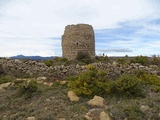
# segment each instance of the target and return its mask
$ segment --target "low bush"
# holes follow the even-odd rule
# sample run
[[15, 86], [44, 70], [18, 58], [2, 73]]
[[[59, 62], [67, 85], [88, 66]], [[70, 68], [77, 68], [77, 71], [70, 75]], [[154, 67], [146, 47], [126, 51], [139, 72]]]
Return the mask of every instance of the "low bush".
[[67, 62], [67, 59], [62, 57], [55, 57], [53, 60], [57, 62]]
[[93, 62], [93, 61], [90, 56], [89, 53], [80, 51], [79, 53], [78, 51], [78, 53], [75, 60], [76, 60], [83, 63], [84, 64], [88, 64]]
[[54, 61], [52, 60], [46, 60], [45, 59], [44, 64], [49, 67], [52, 66], [53, 66]]
[[145, 71], [135, 71], [135, 75], [140, 79], [142, 83], [146, 85], [153, 86], [153, 90], [156, 92], [160, 91], [160, 79], [157, 74], [150, 74]]
[[96, 70], [96, 68], [91, 64], [90, 63], [87, 67], [88, 70]]
[[125, 75], [121, 76], [115, 83], [116, 89], [116, 91], [117, 89], [116, 94], [124, 96], [131, 97], [136, 96], [134, 97], [139, 96], [141, 96], [143, 92], [143, 89], [140, 79], [138, 78], [134, 75]]
[[127, 59], [123, 58], [118, 58], [117, 61], [118, 63], [124, 65], [124, 64], [128, 64], [128, 63]]
[[40, 91], [38, 87], [38, 83], [34, 80], [29, 81], [31, 82], [26, 82], [20, 85], [18, 90], [18, 94], [19, 92], [20, 96], [23, 95], [25, 96], [25, 99], [31, 98], [32, 97], [34, 93], [39, 93]]
[[97, 70], [88, 70], [87, 72], [83, 72], [82, 74], [77, 77], [79, 78], [72, 80], [74, 79], [70, 80], [69, 81], [69, 85], [68, 83], [69, 88], [70, 88], [78, 95], [91, 97], [95, 95], [103, 95], [105, 92], [105, 81], [107, 76], [105, 74], [101, 75], [103, 74], [99, 71]]
[[139, 106], [133, 105], [135, 106], [129, 106], [125, 109], [123, 110], [125, 114], [126, 117], [127, 115], [127, 119], [130, 120], [141, 120], [148, 119], [144, 116], [146, 115], [140, 110]]
[[102, 95], [100, 96], [107, 95], [112, 95], [128, 97], [137, 97], [142, 95], [143, 91], [142, 84], [140, 84], [141, 82], [136, 76], [132, 75], [125, 75], [121, 76], [118, 80], [114, 81], [109, 80], [107, 74], [107, 72], [105, 71], [93, 69], [91, 69], [86, 72], [84, 72], [79, 76], [75, 79], [69, 80], [69, 85], [68, 83], [69, 88], [74, 91], [77, 95], [83, 96], [87, 96], [91, 97], [95, 95]]
[[45, 60], [43, 61], [46, 66], [51, 67], [49, 66], [54, 67], [56, 65], [63, 65], [61, 64], [66, 65], [67, 65], [71, 63], [71, 61], [69, 61], [65, 58], [59, 57], [55, 57], [54, 59], [50, 60]]
[[6, 76], [1, 76], [0, 79], [0, 84], [10, 82], [14, 81], [12, 80], [14, 79], [10, 76], [4, 75]]
[[143, 65], [148, 65], [149, 61], [149, 58], [146, 56], [136, 56], [138, 57], [134, 57], [131, 61], [131, 63], [139, 63]]
[[150, 64], [155, 65], [156, 65], [160, 66], [160, 57], [155, 55], [153, 55], [150, 60]]
[[107, 56], [96, 56], [96, 60], [99, 61], [105, 62], [109, 62], [109, 57]]
[[78, 52], [77, 57], [76, 55], [76, 60], [81, 61], [84, 59], [91, 59], [88, 53], [86, 52]]

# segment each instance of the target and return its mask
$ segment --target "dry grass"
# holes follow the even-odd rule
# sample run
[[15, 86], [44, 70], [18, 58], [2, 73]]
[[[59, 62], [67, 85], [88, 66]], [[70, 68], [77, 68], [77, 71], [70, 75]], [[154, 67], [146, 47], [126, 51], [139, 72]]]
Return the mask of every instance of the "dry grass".
[[[55, 83], [50, 87], [42, 84], [38, 84], [39, 89], [43, 92], [39, 93], [34, 93], [34, 94], [31, 98], [25, 99], [25, 96], [19, 96], [18, 91], [19, 87], [18, 86], [23, 83], [21, 83], [17, 83], [13, 86], [8, 87], [6, 91], [0, 94], [0, 102], [1, 100], [0, 109], [0, 118], [3, 120], [20, 120], [25, 119], [30, 116], [34, 116], [39, 120], [57, 120], [61, 118], [65, 118], [67, 120], [85, 120], [84, 116], [89, 110], [94, 109], [96, 110], [93, 113], [96, 120], [99, 115], [99, 113], [103, 110], [109, 113], [110, 117], [114, 120], [123, 120], [128, 117], [128, 120], [147, 120], [145, 119], [150, 118], [153, 120], [158, 120], [158, 114], [160, 111], [160, 93], [151, 92], [147, 88], [148, 92], [144, 98], [127, 99], [121, 97], [107, 96], [104, 98], [106, 101], [109, 108], [95, 108], [87, 105], [88, 98], [83, 98], [81, 97], [79, 102], [71, 102], [67, 97], [68, 88], [67, 85], [62, 85]], [[143, 105], [148, 105], [150, 109], [146, 112], [142, 112], [139, 108]]]

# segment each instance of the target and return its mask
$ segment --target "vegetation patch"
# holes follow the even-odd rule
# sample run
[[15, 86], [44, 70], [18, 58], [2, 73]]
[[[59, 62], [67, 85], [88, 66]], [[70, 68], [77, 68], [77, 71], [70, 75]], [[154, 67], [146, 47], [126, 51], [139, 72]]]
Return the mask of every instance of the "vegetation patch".
[[31, 82], [26, 82], [20, 85], [19, 86], [18, 92], [20, 96], [24, 95], [25, 97], [25, 99], [31, 98], [35, 93], [40, 93], [41, 92], [38, 87], [38, 83], [34, 80], [29, 81]]
[[147, 85], [152, 86], [154, 91], [156, 92], [160, 91], [160, 79], [157, 74], [149, 74], [145, 71], [137, 71], [136, 70], [135, 75], [140, 78], [141, 82], [145, 85]]
[[130, 97], [139, 97], [143, 96], [143, 89], [140, 79], [139, 79], [134, 75], [124, 75], [120, 77], [119, 78], [119, 79], [115, 81], [112, 81], [107, 84], [106, 85], [106, 93], [109, 94], [113, 94], [117, 96]]
[[[129, 72], [127, 74], [121, 73], [120, 76], [116, 74], [113, 74], [114, 78], [112, 78], [109, 70], [100, 70], [94, 67], [94, 64], [89, 63], [83, 73], [77, 76], [67, 76], [67, 84], [61, 84], [57, 78], [55, 82], [48, 79], [41, 83], [37, 83], [33, 77], [33, 80], [29, 79], [23, 79], [24, 75], [20, 74], [19, 79], [15, 79], [11, 74], [7, 75], [1, 74], [0, 80], [0, 84], [8, 82], [14, 82], [13, 84], [6, 88], [1, 92], [0, 97], [1, 104], [0, 107], [0, 118], [4, 119], [19, 120], [25, 119], [30, 116], [33, 116], [37, 119], [41, 120], [66, 119], [66, 120], [75, 119], [83, 120], [88, 111], [92, 111], [90, 115], [94, 119], [99, 119], [100, 111], [105, 111], [109, 115], [112, 120], [144, 120], [148, 119], [159, 120], [160, 104], [160, 79], [158, 75], [154, 74], [148, 74], [147, 72], [138, 70]], [[118, 67], [124, 67], [121, 65], [128, 66], [131, 62], [138, 63], [149, 66], [154, 64], [159, 66], [159, 57], [155, 56], [151, 57], [152, 58], [148, 57], [146, 62], [141, 62], [147, 59], [143, 56], [138, 56], [138, 60], [136, 57], [128, 57], [124, 58], [118, 57], [109, 58], [108, 61], [106, 56], [102, 56], [95, 60], [98, 60], [95, 62], [106, 63], [115, 61], [119, 64], [115, 68], [116, 71]], [[56, 58], [52, 60], [44, 61], [47, 66], [53, 67], [56, 65], [66, 65], [69, 63], [74, 66], [78, 64], [82, 63], [82, 61], [69, 61], [63, 58]], [[108, 107], [98, 108], [88, 105], [87, 102], [95, 95], [103, 97]], [[70, 89], [74, 91], [80, 98], [80, 102], [72, 102], [67, 98], [67, 93]], [[44, 82], [53, 84], [51, 86], [43, 84]], [[146, 109], [142, 109], [143, 107], [147, 106]], [[155, 66], [157, 71], [157, 67]]]
[[87, 96], [102, 95], [115, 95], [129, 97], [133, 96], [138, 97], [136, 96], [141, 96], [143, 92], [143, 88], [140, 79], [139, 79], [134, 75], [125, 75], [121, 76], [118, 80], [114, 81], [108, 79], [107, 73], [106, 71], [98, 70], [91, 67], [93, 66], [89, 66], [90, 69], [86, 72], [83, 72], [80, 76], [76, 77], [75, 77], [74, 81], [73, 78], [70, 80], [68, 85], [70, 89], [71, 89], [78, 95]]
[[71, 81], [70, 79], [68, 85], [77, 95], [88, 96], [90, 97], [96, 95], [101, 95], [105, 93], [105, 83], [106, 77], [107, 77], [105, 72], [98, 70], [100, 71], [96, 70], [88, 70], [87, 72], [83, 72], [77, 79], [73, 80], [73, 77]]
[[141, 111], [139, 106], [132, 102], [131, 103], [125, 104], [123, 103], [119, 105], [117, 105], [111, 109], [109, 111], [113, 114], [115, 114], [111, 117], [115, 120], [120, 119], [135, 120], [146, 120], [147, 118], [145, 114], [146, 113], [144, 113]]
[[0, 76], [0, 84], [10, 82], [14, 81], [12, 80], [14, 79], [10, 76], [6, 75], [4, 76]]
[[131, 60], [131, 63], [139, 63], [143, 65], [148, 65], [149, 61], [149, 58], [146, 56], [141, 56], [143, 55], [135, 57]]
[[83, 62], [84, 64], [88, 64], [92, 62], [92, 60], [90, 56], [87, 52], [81, 52], [83, 51], [79, 52], [78, 53], [76, 57], [76, 60], [79, 61]]

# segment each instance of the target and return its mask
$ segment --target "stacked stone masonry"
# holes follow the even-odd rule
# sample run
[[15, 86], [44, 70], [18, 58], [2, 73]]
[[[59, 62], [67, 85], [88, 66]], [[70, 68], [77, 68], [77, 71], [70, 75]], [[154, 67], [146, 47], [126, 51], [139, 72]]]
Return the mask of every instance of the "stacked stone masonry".
[[65, 29], [64, 33], [62, 37], [62, 53], [63, 51], [62, 55], [63, 57], [69, 59], [67, 60], [72, 60], [76, 59], [76, 57], [79, 52], [85, 53], [85, 54], [87, 53], [93, 60], [95, 57], [95, 44], [94, 31], [92, 26], [87, 24], [79, 24], [77, 25], [69, 25], [65, 27]]
[[[78, 65], [80, 64], [75, 65], [71, 65], [67, 66], [61, 65], [53, 67], [49, 67], [47, 66], [42, 62], [34, 61], [30, 60], [26, 61], [16, 60], [18, 59], [12, 60], [0, 59], [0, 73], [2, 73], [2, 71], [7, 74], [21, 77], [22, 75], [24, 76], [35, 77], [40, 77], [44, 76], [48, 78], [49, 79], [65, 79], [67, 75], [68, 76], [74, 75], [78, 75], [84, 71], [87, 71], [88, 65]], [[92, 63], [92, 65], [98, 69], [108, 71], [108, 76], [115, 76], [124, 74], [129, 73], [136, 70], [142, 70], [146, 71], [151, 74], [155, 74], [160, 75], [160, 72], [157, 66], [156, 65], [144, 66], [138, 63], [126, 65], [122, 65], [118, 63], [114, 62], [111, 64], [112, 63], [107, 63], [107, 64], [99, 62], [100, 63]]]
[[53, 68], [51, 67], [46, 66], [44, 63], [36, 61], [29, 60], [25, 61], [16, 59], [0, 59], [0, 67], [1, 71], [2, 71], [6, 74], [12, 75], [18, 77], [31, 77], [46, 76], [49, 78], [49, 77], [53, 77]]

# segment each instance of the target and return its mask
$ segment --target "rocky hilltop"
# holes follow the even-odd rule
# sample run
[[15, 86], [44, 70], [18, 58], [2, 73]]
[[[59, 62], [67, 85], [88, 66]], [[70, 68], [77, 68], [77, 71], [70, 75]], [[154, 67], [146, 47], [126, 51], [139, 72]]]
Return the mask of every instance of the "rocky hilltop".
[[[138, 63], [121, 64], [115, 61], [109, 62], [108, 63], [102, 62], [97, 62], [84, 65], [78, 64], [63, 64], [50, 66], [43, 61], [26, 60], [10, 59], [4, 59], [0, 59], [0, 119], [5, 120], [84, 120], [82, 119], [91, 120], [137, 120], [147, 120], [145, 119], [154, 120], [160, 120], [160, 107], [159, 103], [160, 97], [160, 79], [159, 77], [160, 73], [159, 69], [157, 65], [151, 65], [145, 66]], [[139, 79], [132, 77], [132, 72], [141, 70], [146, 71], [143, 81], [141, 84]], [[97, 93], [92, 96], [87, 96], [79, 95], [73, 90], [78, 90], [78, 92], [89, 93], [86, 91], [96, 91]], [[76, 76], [74, 80], [72, 79], [75, 77], [66, 80], [67, 76], [78, 75], [78, 80]], [[130, 76], [123, 79], [120, 79], [123, 74]], [[129, 98], [121, 95], [125, 95], [129, 93], [131, 95]], [[106, 90], [104, 94], [100, 94], [102, 90]], [[134, 95], [142, 95], [140, 96], [133, 97]], [[106, 71], [104, 75], [102, 71]], [[110, 87], [113, 89], [105, 89]], [[86, 74], [80, 74], [82, 73], [88, 73]], [[95, 79], [91, 79], [92, 76]], [[107, 81], [103, 81], [104, 78]], [[89, 85], [91, 85], [89, 90]], [[78, 87], [74, 85], [78, 85]]]

